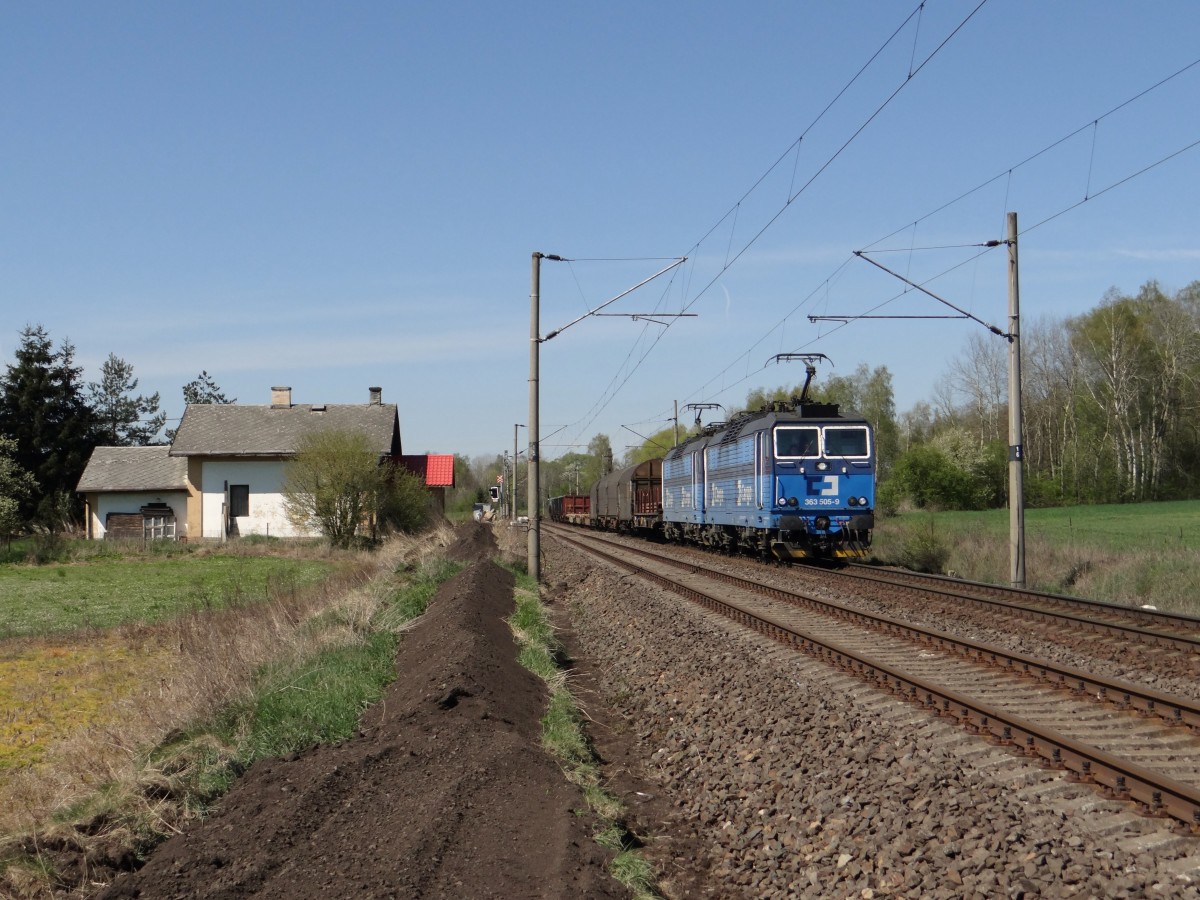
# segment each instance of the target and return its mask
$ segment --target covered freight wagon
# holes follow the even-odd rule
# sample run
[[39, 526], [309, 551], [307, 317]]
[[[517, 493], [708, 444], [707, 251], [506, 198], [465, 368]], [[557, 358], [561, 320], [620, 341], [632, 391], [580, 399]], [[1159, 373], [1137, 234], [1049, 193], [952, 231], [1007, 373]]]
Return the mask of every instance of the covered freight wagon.
[[606, 475], [597, 482], [591, 493], [591, 522], [597, 528], [621, 531], [651, 531], [660, 528], [662, 520], [662, 458], [655, 458]]

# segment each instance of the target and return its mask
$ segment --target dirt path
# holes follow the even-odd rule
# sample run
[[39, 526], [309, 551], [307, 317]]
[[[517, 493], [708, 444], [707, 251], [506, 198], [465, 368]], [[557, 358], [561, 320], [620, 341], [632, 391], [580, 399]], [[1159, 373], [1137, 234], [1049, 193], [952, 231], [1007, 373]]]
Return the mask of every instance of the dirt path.
[[486, 559], [496, 552], [489, 527], [465, 526], [451, 555], [473, 563], [443, 587], [417, 626], [403, 639], [397, 658], [398, 677], [381, 702], [366, 713], [358, 736], [339, 745], [315, 747], [294, 757], [257, 763], [227, 796], [217, 813], [192, 830], [163, 844], [139, 872], [122, 875], [98, 896], [105, 898], [295, 898], [392, 897], [599, 898], [628, 896], [608, 874], [606, 854], [592, 839], [581, 796], [537, 743], [546, 695], [541, 683], [517, 664], [512, 634], [503, 619], [512, 612], [513, 576]]

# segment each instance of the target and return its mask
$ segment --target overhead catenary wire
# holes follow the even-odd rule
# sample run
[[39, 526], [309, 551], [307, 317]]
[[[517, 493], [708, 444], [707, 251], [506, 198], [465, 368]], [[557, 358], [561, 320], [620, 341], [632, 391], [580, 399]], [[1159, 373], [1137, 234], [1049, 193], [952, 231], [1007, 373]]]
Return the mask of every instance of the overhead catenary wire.
[[[687, 266], [681, 282], [685, 299], [682, 309], [691, 310], [742, 256], [867, 127], [907, 84], [985, 4], [982, 0], [918, 66], [911, 68], [908, 76], [798, 190], [794, 190], [800, 147], [807, 134], [925, 5], [919, 5], [827, 105], [813, 122], [689, 250], [688, 255], [695, 258], [698, 250], [732, 217], [736, 221], [741, 205], [786, 158], [796, 153], [787, 199], [777, 211], [736, 253], [732, 253], [732, 230], [726, 249], [726, 259], [717, 274], [693, 293], [694, 264]], [[1098, 190], [1092, 191], [1092, 162], [1100, 123], [1200, 65], [1198, 58], [1176, 70], [1014, 164], [864, 247], [873, 253], [971, 248], [977, 244], [872, 249], [905, 229], [915, 227], [1004, 178], [1008, 181], [1010, 191], [1014, 173], [1090, 128], [1093, 134], [1084, 197], [1024, 228], [1020, 234], [1026, 234], [1199, 146], [1200, 140], [1188, 144]], [[828, 286], [854, 257], [850, 255], [817, 287], [745, 351], [737, 355], [732, 362], [685, 397], [707, 397], [714, 384], [721, 383], [723, 393], [748, 380], [763, 367], [750, 368], [752, 351], [775, 333], [783, 334], [787, 322], [799, 311], [812, 303], [821, 286]], [[644, 328], [603, 393], [585, 415], [570, 427], [588, 428], [629, 381], [665, 335], [671, 323], [664, 323], [632, 367], [627, 367], [647, 336]], [[924, 285], [978, 259], [990, 249], [985, 249], [919, 283]], [[822, 331], [816, 338], [800, 343], [799, 350], [807, 347], [847, 325], [843, 323]], [[908, 293], [910, 288], [872, 305], [867, 312], [875, 312]], [[731, 370], [745, 363], [746, 373], [731, 382], [726, 380]]]
[[[696, 303], [737, 260], [758, 241], [761, 237], [783, 214], [845, 151], [896, 98], [911, 81], [949, 42], [988, 1], [981, 1], [953, 30], [907, 77], [858, 127], [824, 162], [795, 193], [791, 195], [783, 205], [723, 267], [685, 306], [685, 311]], [[899, 33], [899, 28], [892, 36]], [[924, 7], [923, 2], [918, 8]]]
[[[938, 206], [909, 223], [890, 232], [864, 248], [873, 253], [888, 252], [912, 252], [928, 249], [963, 249], [982, 246], [977, 242], [956, 246], [952, 245], [928, 247], [890, 248], [875, 249], [874, 245], [890, 238], [942, 212], [1003, 178], [1011, 179], [1014, 172], [1027, 165], [1107, 118], [1147, 96], [1200, 65], [1200, 59], [1196, 59], [1114, 106], [1104, 113], [1024, 158], [1019, 162]], [[1070, 204], [1026, 227], [1022, 228], [1020, 234], [1025, 235], [1187, 152], [1200, 146], [1200, 139], [1175, 150], [1097, 191], [1092, 191], [1090, 185], [1090, 160], [1088, 186], [1084, 198]], [[978, 259], [994, 248], [986, 247], [980, 251], [924, 280], [920, 284], [928, 284]], [[845, 327], [849, 322], [843, 322], [798, 346], [797, 351], [812, 346], [816, 341]], [[868, 313], [876, 312], [908, 293], [908, 288], [868, 308]], [[707, 396], [704, 392], [717, 379], [711, 379], [687, 397]], [[804, 303], [792, 309], [786, 318], [791, 318]], [[748, 376], [729, 386], [725, 390], [749, 380]], [[855, 258], [851, 256], [834, 271], [841, 271], [849, 260]], [[771, 334], [780, 327], [777, 323], [767, 334]], [[736, 358], [741, 361], [745, 353]], [[863, 314], [852, 318], [867, 317]]]
[[[687, 312], [704, 296], [724, 273], [740, 259], [783, 214], [863, 132], [912, 80], [926, 66], [988, 1], [981, 0], [974, 9], [914, 68], [911, 63], [907, 76], [875, 110], [805, 182], [797, 191], [791, 192], [779, 210], [731, 258], [727, 258], [720, 271], [683, 305], [681, 312]], [[915, 17], [919, 16], [925, 5], [922, 0], [821, 111], [799, 136], [708, 231], [684, 255], [689, 257], [732, 216], [735, 224], [740, 207], [793, 150], [797, 150], [805, 137], [858, 80]], [[581, 429], [588, 427], [617, 395], [672, 325], [667, 323], [635, 366], [620, 380], [620, 369], [611, 384], [611, 392], [607, 390], [588, 413], [577, 422]], [[727, 253], [732, 249], [733, 227], [731, 229]]]

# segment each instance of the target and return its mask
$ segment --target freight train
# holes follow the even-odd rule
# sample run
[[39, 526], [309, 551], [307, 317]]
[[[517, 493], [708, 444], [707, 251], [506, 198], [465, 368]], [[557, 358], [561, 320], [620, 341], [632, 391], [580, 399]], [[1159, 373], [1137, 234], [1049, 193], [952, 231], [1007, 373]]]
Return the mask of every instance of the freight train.
[[841, 416], [838, 405], [809, 401], [806, 386], [801, 398], [772, 402], [758, 411], [739, 414], [728, 422], [712, 425], [672, 449], [661, 459], [649, 460], [602, 477], [588, 495], [556, 497], [550, 500], [550, 519], [597, 528], [658, 536], [668, 541], [695, 543], [732, 553], [739, 552], [779, 559], [837, 559], [867, 556], [874, 524], [875, 452], [872, 427], [864, 418]]
[[549, 501], [549, 516], [553, 521], [623, 532], [661, 533], [662, 520], [662, 459], [656, 458], [605, 475], [593, 485], [590, 495], [567, 495], [552, 497]]

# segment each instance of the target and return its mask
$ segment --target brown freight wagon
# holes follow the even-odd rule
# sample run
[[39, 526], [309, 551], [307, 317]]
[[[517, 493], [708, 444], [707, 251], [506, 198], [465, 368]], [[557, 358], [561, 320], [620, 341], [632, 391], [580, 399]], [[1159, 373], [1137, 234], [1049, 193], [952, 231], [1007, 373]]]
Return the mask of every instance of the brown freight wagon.
[[550, 498], [549, 503], [549, 514], [552, 521], [586, 526], [590, 524], [590, 517], [591, 497], [586, 495], [564, 495]]
[[662, 459], [655, 458], [606, 475], [597, 482], [591, 492], [591, 518], [593, 526], [603, 529], [621, 531], [653, 531], [662, 527]]

